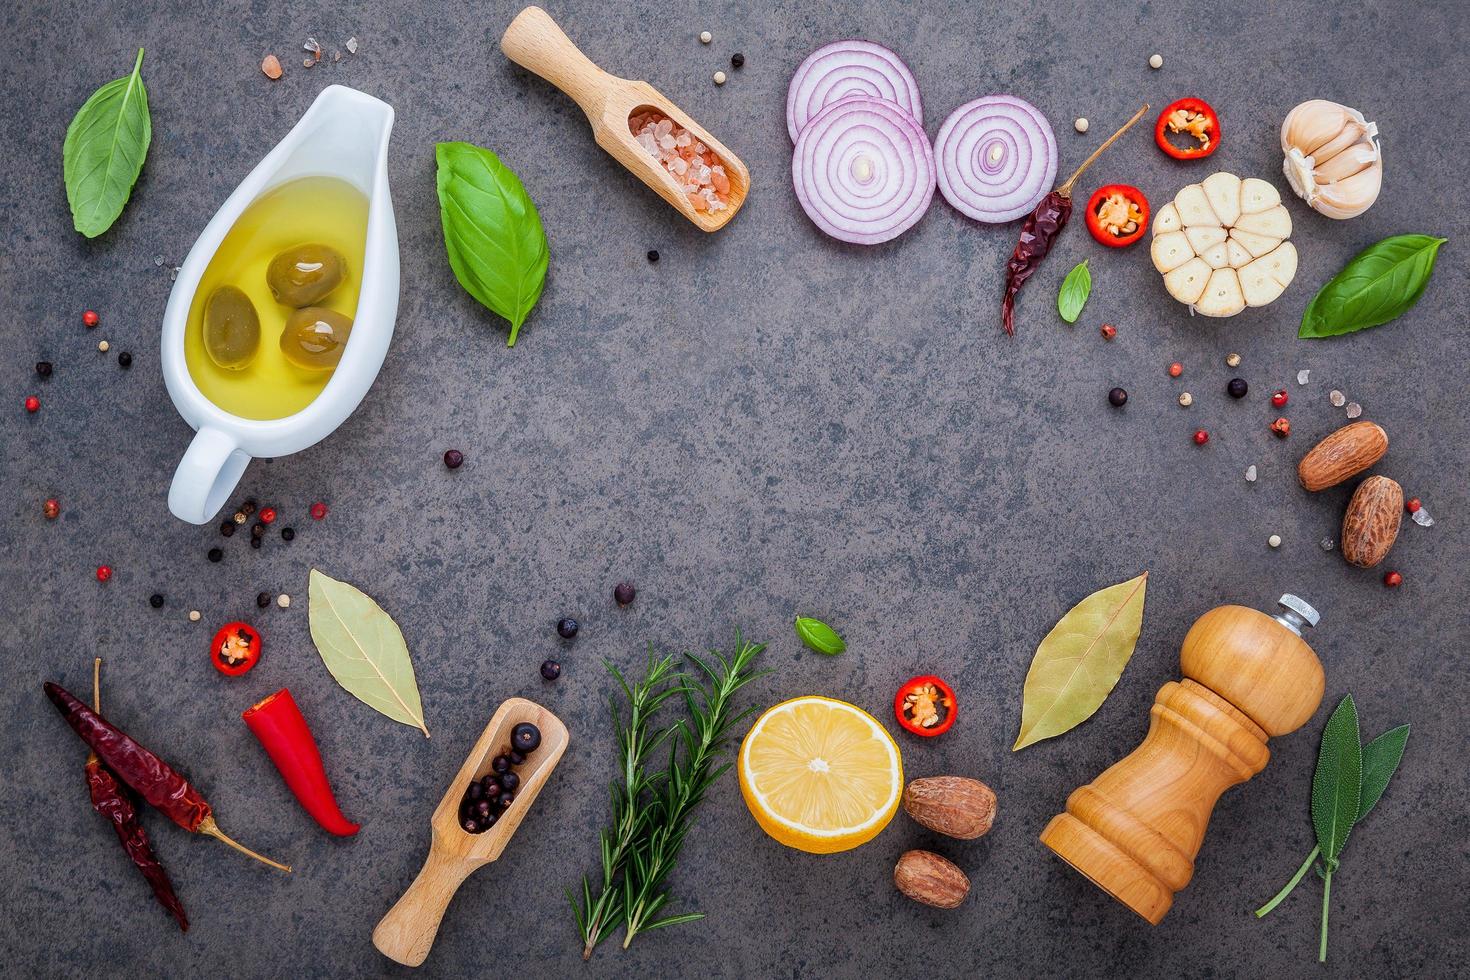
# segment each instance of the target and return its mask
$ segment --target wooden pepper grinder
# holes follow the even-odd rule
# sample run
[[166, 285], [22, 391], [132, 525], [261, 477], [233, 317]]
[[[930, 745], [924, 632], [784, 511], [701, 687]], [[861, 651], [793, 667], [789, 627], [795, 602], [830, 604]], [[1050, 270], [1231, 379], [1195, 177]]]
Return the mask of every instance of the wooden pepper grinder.
[[1197, 619], [1185, 638], [1179, 655], [1184, 680], [1165, 684], [1156, 697], [1146, 738], [1132, 753], [1069, 796], [1065, 812], [1054, 817], [1040, 836], [1041, 841], [1102, 889], [1155, 925], [1170, 909], [1174, 894], [1189, 883], [1213, 807], [1223, 791], [1260, 773], [1269, 759], [1268, 737], [1292, 733], [1312, 717], [1323, 698], [1325, 679], [1322, 664], [1300, 634], [1304, 626], [1316, 626], [1319, 613], [1295, 595], [1280, 598], [1281, 612], [1274, 616], [1234, 604], [1216, 607]]

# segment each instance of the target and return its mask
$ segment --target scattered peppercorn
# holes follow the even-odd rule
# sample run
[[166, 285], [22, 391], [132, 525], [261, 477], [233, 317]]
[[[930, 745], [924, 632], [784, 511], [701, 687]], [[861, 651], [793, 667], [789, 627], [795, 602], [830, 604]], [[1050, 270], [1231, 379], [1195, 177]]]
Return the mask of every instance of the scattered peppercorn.
[[220, 529], [221, 536], [229, 537], [233, 535], [236, 529], [236, 525], [233, 520], [227, 520], [221, 524]]
[[291, 603], [291, 597], [287, 594], [283, 593], [277, 597], [277, 603], [280, 608], [288, 608]]
[[83, 313], [82, 318], [84, 324], [89, 328], [96, 327], [100, 322], [100, 317], [95, 311], [88, 309]]
[[210, 549], [207, 554], [207, 557], [210, 562], [215, 563], [222, 561], [223, 553], [221, 549], [217, 547]]
[[1117, 329], [1112, 323], [1103, 323], [1100, 328], [1101, 336], [1106, 340], [1112, 341], [1117, 336]]
[[260, 537], [252, 536], [250, 543], [251, 548], [258, 550], [262, 547], [262, 540]]
[[318, 502], [313, 504], [310, 510], [311, 517], [315, 520], [322, 520], [328, 515], [328, 507], [324, 503]]
[[554, 681], [558, 679], [561, 672], [561, 668], [560, 664], [552, 660], [545, 660], [540, 668], [541, 677], [549, 681]]
[[566, 617], [558, 621], [556, 628], [559, 635], [565, 639], [571, 639], [575, 637], [579, 630], [579, 624], [574, 618]]
[[237, 511], [232, 518], [233, 522], [237, 525], [242, 525], [247, 521], [248, 517], [243, 511]]
[[107, 340], [103, 340], [98, 343], [99, 352], [107, 353], [110, 349], [110, 344]]
[[1177, 378], [1181, 376], [1183, 372], [1183, 367], [1181, 363], [1177, 362], [1174, 362], [1169, 365], [1168, 370], [1169, 376]]
[[54, 498], [48, 498], [43, 505], [43, 512], [45, 517], [49, 520], [54, 520], [59, 516], [61, 509], [58, 501]]
[[464, 461], [464, 457], [462, 452], [456, 449], [450, 449], [445, 452], [443, 457], [445, 466], [452, 470], [460, 467]]
[[252, 539], [259, 539], [264, 535], [266, 528], [264, 524], [260, 522], [255, 522], [251, 528], [251, 535]]
[[256, 603], [259, 608], [264, 608], [268, 607], [271, 601], [271, 593], [263, 591], [256, 595]]
[[152, 608], [157, 609], [163, 606], [165, 602], [164, 595], [156, 593], [150, 596], [149, 602]]
[[614, 598], [616, 603], [620, 606], [626, 606], [630, 604], [635, 600], [636, 594], [636, 590], [634, 586], [631, 582], [624, 581], [617, 584], [614, 590]]
[[1403, 579], [1401, 574], [1396, 571], [1390, 571], [1385, 574], [1383, 581], [1385, 586], [1391, 588], [1395, 588], [1401, 585]]
[[294, 528], [290, 527], [286, 527], [281, 530], [281, 536], [283, 540], [289, 542], [294, 540], [295, 534]]
[[1108, 394], [1108, 401], [1112, 406], [1121, 408], [1126, 404], [1128, 397], [1126, 390], [1120, 387], [1113, 387]]
[[1405, 506], [1407, 512], [1411, 514], [1416, 513], [1422, 508], [1422, 504], [1419, 498], [1415, 497], [1406, 501]]
[[717, 70], [713, 76], [713, 80], [716, 85], [723, 85], [727, 79], [725, 72]]
[[97, 581], [105, 583], [112, 577], [112, 569], [106, 565], [97, 566], [96, 573]]
[[40, 400], [35, 396], [28, 396], [24, 402], [25, 410], [29, 413], [34, 413], [38, 411], [40, 407]]
[[738, 52], [731, 55], [731, 64], [733, 68], [738, 69], [742, 68], [745, 62], [744, 54]]
[[188, 619], [192, 622], [198, 622], [201, 618], [201, 613], [197, 610], [191, 610], [188, 615]]
[[1232, 378], [1227, 385], [1227, 391], [1230, 396], [1237, 399], [1244, 397], [1248, 391], [1248, 384], [1244, 379], [1238, 378]]
[[1273, 393], [1271, 397], [1271, 405], [1278, 408], [1283, 407], [1288, 403], [1289, 399], [1288, 392], [1284, 389], [1280, 389]]
[[1193, 438], [1196, 445], [1204, 446], [1209, 440], [1209, 435], [1206, 429], [1200, 429], [1195, 431]]
[[1271, 424], [1270, 429], [1274, 434], [1280, 438], [1287, 438], [1290, 433], [1290, 423], [1288, 419], [1284, 417], [1279, 417]]
[[1229, 353], [1225, 359], [1226, 365], [1233, 368], [1239, 366], [1242, 359], [1240, 353]]
[[121, 351], [118, 356], [118, 364], [120, 368], [127, 369], [131, 367], [132, 361], [132, 356], [130, 352], [126, 351]]
[[239, 511], [248, 517], [254, 514], [258, 508], [257, 502], [252, 498], [247, 498], [241, 505]]
[[651, 248], [647, 253], [647, 260], [651, 263], [656, 263], [660, 260], [660, 255], [658, 251]]
[[1193, 400], [1192, 394], [1186, 391], [1179, 394], [1178, 399], [1178, 403], [1183, 407], [1191, 407]]
[[277, 516], [277, 513], [274, 508], [266, 507], [259, 512], [259, 519], [262, 524], [268, 525], [274, 522]]
[[53, 366], [51, 362], [47, 361], [41, 361], [36, 363], [35, 368], [36, 374], [42, 378], [49, 378], [53, 371]]
[[1271, 534], [1268, 539], [1268, 545], [1273, 549], [1279, 548], [1282, 542], [1281, 537], [1277, 534]]

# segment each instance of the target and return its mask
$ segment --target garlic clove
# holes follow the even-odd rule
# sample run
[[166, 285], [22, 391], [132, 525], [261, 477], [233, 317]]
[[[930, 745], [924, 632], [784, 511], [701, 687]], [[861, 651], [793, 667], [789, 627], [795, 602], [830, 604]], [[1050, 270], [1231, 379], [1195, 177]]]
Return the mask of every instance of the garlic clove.
[[1370, 141], [1355, 144], [1329, 159], [1316, 163], [1314, 177], [1320, 191], [1324, 185], [1340, 181], [1359, 173], [1380, 160], [1378, 146]]
[[1279, 297], [1285, 288], [1275, 277], [1269, 267], [1270, 259], [1269, 255], [1249, 264], [1238, 272], [1243, 298], [1249, 307], [1258, 307], [1268, 305]]
[[1246, 178], [1240, 182], [1240, 214], [1251, 214], [1264, 212], [1281, 204], [1281, 196], [1273, 184], [1259, 178]]
[[1179, 231], [1183, 226], [1177, 209], [1172, 201], [1162, 208], [1155, 217], [1152, 227], [1152, 232], [1155, 236], [1169, 232]]
[[1235, 228], [1231, 233], [1231, 240], [1236, 242], [1241, 246], [1254, 258], [1268, 254], [1281, 243], [1281, 239], [1276, 237], [1261, 235]]
[[1251, 254], [1232, 237], [1226, 244], [1227, 250], [1228, 265], [1233, 268], [1240, 269], [1254, 260]]
[[1297, 270], [1298, 254], [1293, 244], [1288, 241], [1282, 243], [1270, 253], [1256, 260], [1254, 264], [1261, 264], [1280, 285], [1283, 289], [1291, 283]]
[[1283, 153], [1293, 147], [1299, 148], [1304, 155], [1312, 155], [1314, 151], [1334, 138], [1353, 120], [1347, 107], [1331, 101], [1317, 99], [1301, 103], [1292, 110], [1283, 122], [1281, 140]]
[[1382, 165], [1378, 163], [1359, 173], [1333, 184], [1320, 186], [1317, 200], [1312, 204], [1318, 211], [1329, 218], [1344, 219], [1353, 217], [1366, 211], [1376, 200], [1381, 189], [1382, 175]]
[[1236, 270], [1227, 268], [1213, 270], [1202, 294], [1194, 305], [1196, 310], [1205, 316], [1218, 317], [1229, 317], [1241, 312], [1246, 306], [1239, 279]]
[[1284, 240], [1290, 236], [1292, 228], [1290, 214], [1284, 206], [1280, 205], [1270, 210], [1240, 217], [1233, 229], [1267, 236]]
[[1228, 241], [1222, 241], [1199, 251], [1199, 256], [1212, 270], [1231, 266], [1229, 256]]
[[1314, 161], [1318, 181], [1321, 182], [1321, 168], [1324, 163], [1331, 160], [1351, 147], [1360, 143], [1373, 143], [1369, 137], [1369, 124], [1358, 122], [1351, 122], [1334, 138], [1310, 154]]
[[1202, 182], [1201, 187], [1212, 210], [1222, 225], [1229, 227], [1235, 223], [1241, 212], [1241, 179], [1232, 173], [1222, 171], [1212, 174]]
[[1212, 273], [1211, 269], [1205, 261], [1199, 258], [1194, 258], [1163, 276], [1166, 289], [1173, 298], [1187, 305], [1192, 305], [1199, 300]]
[[1211, 207], [1202, 187], [1197, 184], [1191, 184], [1180, 190], [1175, 197], [1174, 202], [1184, 226], [1218, 226], [1222, 223]]
[[1195, 254], [1199, 254], [1210, 248], [1225, 243], [1228, 234], [1223, 227], [1212, 226], [1205, 226], [1201, 227], [1186, 227], [1184, 232]]
[[1195, 253], [1186, 235], [1181, 232], [1169, 232], [1155, 237], [1151, 243], [1151, 257], [1156, 268], [1161, 273], [1168, 273], [1195, 257]]

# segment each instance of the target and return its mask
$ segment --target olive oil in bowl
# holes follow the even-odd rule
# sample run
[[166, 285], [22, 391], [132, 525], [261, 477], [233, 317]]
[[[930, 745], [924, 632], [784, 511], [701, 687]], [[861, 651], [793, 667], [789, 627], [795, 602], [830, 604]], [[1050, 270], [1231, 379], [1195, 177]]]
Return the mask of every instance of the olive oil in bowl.
[[366, 242], [369, 201], [353, 184], [333, 177], [304, 177], [274, 187], [246, 208], [226, 235], [206, 268], [192, 301], [184, 339], [185, 361], [192, 381], [206, 398], [228, 413], [245, 419], [270, 420], [294, 415], [312, 402], [330, 380], [356, 314]]

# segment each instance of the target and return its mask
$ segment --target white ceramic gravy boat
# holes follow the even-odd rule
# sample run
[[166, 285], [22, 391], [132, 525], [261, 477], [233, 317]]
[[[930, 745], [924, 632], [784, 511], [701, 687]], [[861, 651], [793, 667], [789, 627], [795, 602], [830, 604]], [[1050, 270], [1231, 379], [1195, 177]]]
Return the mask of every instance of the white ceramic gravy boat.
[[[353, 89], [335, 84], [323, 90], [299, 122], [235, 189], [209, 222], [179, 269], [163, 319], [161, 357], [165, 385], [176, 408], [197, 433], [175, 471], [167, 502], [173, 515], [201, 525], [216, 515], [240, 479], [252, 457], [280, 457], [307, 448], [333, 432], [362, 401], [381, 367], [394, 329], [400, 288], [397, 231], [386, 171], [387, 150], [395, 113], [388, 104]], [[263, 194], [289, 181], [308, 176], [331, 176], [347, 181], [367, 196], [369, 208], [359, 299], [350, 337], [331, 379], [310, 404], [294, 415], [272, 420], [250, 420], [232, 415], [208, 400], [195, 385], [185, 361], [184, 344], [191, 306], [203, 274], [222, 241], [245, 209]]]

